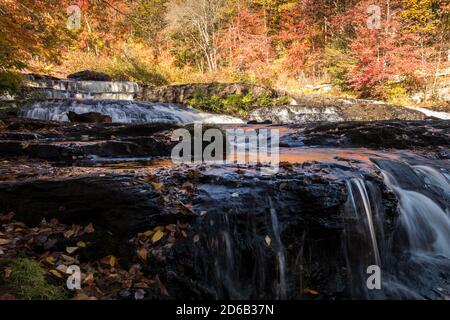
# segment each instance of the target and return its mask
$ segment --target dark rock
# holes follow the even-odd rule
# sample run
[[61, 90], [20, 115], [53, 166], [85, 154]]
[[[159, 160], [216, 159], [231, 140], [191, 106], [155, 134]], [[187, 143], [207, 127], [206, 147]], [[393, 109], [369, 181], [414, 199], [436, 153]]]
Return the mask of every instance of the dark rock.
[[271, 125], [273, 122], [271, 120], [267, 120], [260, 122], [259, 122], [255, 120], [250, 120], [252, 121], [248, 121], [247, 124], [252, 125], [262, 124], [265, 125]]
[[112, 77], [104, 73], [90, 70], [84, 70], [68, 75], [68, 79], [78, 80], [93, 81], [112, 81]]
[[296, 135], [305, 145], [326, 146], [360, 147], [408, 149], [416, 147], [433, 148], [436, 146], [450, 146], [450, 120], [416, 121], [393, 121], [355, 122], [327, 123], [323, 124], [311, 124], [306, 126], [306, 129], [301, 128], [299, 133]]
[[[343, 244], [342, 232], [345, 222], [341, 217], [347, 198], [347, 189], [344, 180], [332, 180], [305, 172], [296, 173], [283, 173], [266, 180], [230, 175], [219, 177], [206, 173], [196, 172], [196, 178], [192, 179], [192, 173], [179, 170], [171, 170], [160, 174], [158, 178], [164, 185], [163, 191], [155, 191], [148, 183], [139, 183], [133, 176], [124, 175], [29, 181], [14, 183], [0, 183], [0, 212], [15, 211], [17, 220], [36, 226], [42, 219], [58, 218], [62, 223], [84, 225], [93, 223], [95, 230], [93, 244], [80, 258], [85, 259], [97, 259], [110, 254], [117, 255], [122, 266], [128, 266], [136, 262], [135, 250], [128, 240], [138, 233], [160, 226], [189, 223], [186, 236], [174, 242], [169, 249], [164, 249], [164, 241], [155, 247], [155, 252], [164, 251], [163, 259], [153, 257], [150, 264], [145, 264], [143, 271], [149, 275], [157, 274], [165, 284], [171, 297], [182, 299], [202, 299], [209, 298], [234, 299], [241, 298], [266, 299], [276, 297], [279, 247], [274, 233], [273, 214], [277, 217], [286, 257], [287, 298], [298, 299], [303, 297], [303, 282], [325, 294], [344, 294], [345, 289], [336, 285], [344, 276], [345, 258], [341, 250]], [[187, 214], [177, 201], [164, 202], [165, 197], [174, 197], [174, 193], [186, 180], [193, 184], [193, 193], [189, 200], [193, 205], [191, 213]], [[383, 196], [382, 201], [395, 211], [396, 199]], [[390, 230], [391, 220], [386, 219], [386, 230]], [[304, 270], [302, 275], [298, 275], [299, 263]], [[385, 213], [388, 218], [393, 215], [389, 208]], [[184, 203], [188, 203], [186, 196], [180, 193]], [[267, 245], [267, 237], [271, 239], [271, 244]], [[197, 234], [198, 240], [192, 240]]]
[[130, 251], [128, 239], [140, 230], [150, 227], [150, 217], [161, 211], [155, 200], [155, 194], [148, 185], [141, 185], [137, 187], [130, 183], [131, 177], [123, 176], [121, 177], [92, 177], [76, 179], [65, 179], [53, 181], [37, 181], [13, 184], [0, 184], [0, 211], [13, 210], [20, 221], [24, 221], [30, 225], [37, 225], [43, 218], [50, 219], [57, 216], [63, 223], [85, 225], [92, 223], [96, 229], [93, 248], [88, 255], [90, 259], [99, 259], [110, 254], [116, 254], [122, 258], [129, 257]]
[[70, 111], [69, 111], [67, 115], [69, 119], [71, 122], [88, 123], [112, 123], [112, 117], [107, 115], [102, 115], [101, 113], [91, 112], [82, 114], [78, 114], [74, 112]]

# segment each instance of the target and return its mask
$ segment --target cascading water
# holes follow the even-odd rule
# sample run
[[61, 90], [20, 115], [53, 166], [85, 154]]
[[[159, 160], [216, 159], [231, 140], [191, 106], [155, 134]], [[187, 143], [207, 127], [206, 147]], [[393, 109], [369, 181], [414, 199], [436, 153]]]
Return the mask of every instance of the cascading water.
[[129, 82], [97, 81], [87, 81], [61, 80], [43, 79], [45, 80], [27, 80], [26, 83], [27, 87], [31, 88], [40, 98], [51, 99], [92, 99], [101, 100], [105, 99], [128, 100], [134, 100], [135, 96], [139, 93], [141, 89], [137, 83]]
[[35, 119], [61, 121], [68, 121], [67, 113], [71, 111], [79, 114], [91, 112], [95, 112], [111, 116], [113, 121], [117, 123], [161, 123], [188, 124], [196, 122], [209, 123], [225, 123], [223, 124], [243, 123], [242, 119], [224, 115], [218, 115], [202, 112], [186, 106], [181, 106], [173, 104], [153, 103], [113, 100], [85, 100], [81, 101], [73, 100], [55, 101], [36, 102], [30, 107], [22, 109], [19, 113], [20, 116]]
[[272, 201], [269, 197], [270, 210], [271, 220], [274, 237], [274, 244], [276, 247], [276, 254], [278, 265], [278, 273], [277, 294], [277, 298], [281, 299], [285, 299], [287, 296], [286, 270], [286, 256], [285, 249], [282, 243], [281, 239], [280, 228], [279, 224], [276, 210], [273, 205]]
[[382, 262], [380, 250], [383, 246], [380, 246], [384, 234], [383, 219], [383, 213], [379, 206], [374, 205], [382, 200], [381, 199], [378, 189], [373, 186], [372, 183], [361, 178], [353, 178], [346, 181], [348, 194], [347, 202], [344, 212], [344, 229], [342, 242], [349, 282], [349, 289], [352, 296], [359, 297], [365, 296], [366, 298], [377, 297], [378, 292], [370, 292], [367, 290], [366, 283], [367, 276], [366, 271], [368, 266], [375, 265], [382, 268]]
[[[387, 283], [388, 294], [398, 298], [430, 298], [430, 290], [435, 292], [439, 289], [429, 287], [440, 283], [441, 287], [448, 286], [448, 279], [450, 275], [450, 217], [448, 213], [450, 209], [450, 182], [448, 175], [433, 167], [426, 165], [417, 165], [411, 166], [405, 163], [382, 160], [376, 160], [377, 165], [382, 169], [385, 182], [395, 193], [399, 201], [399, 216], [395, 232], [390, 240], [391, 258], [390, 274]], [[398, 264], [395, 268], [391, 264]]]

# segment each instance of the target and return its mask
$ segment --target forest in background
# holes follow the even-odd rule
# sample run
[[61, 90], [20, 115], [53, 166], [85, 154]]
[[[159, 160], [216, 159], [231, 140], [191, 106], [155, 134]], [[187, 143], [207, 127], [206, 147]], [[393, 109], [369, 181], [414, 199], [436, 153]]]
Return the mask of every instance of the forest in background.
[[0, 5], [0, 89], [14, 87], [18, 81], [14, 76], [15, 72], [33, 72], [63, 77], [72, 72], [88, 69], [106, 72], [117, 80], [128, 80], [157, 85], [173, 83], [212, 82], [245, 82], [259, 84], [293, 92], [302, 91], [309, 85], [332, 83], [341, 92], [356, 96], [389, 100], [402, 99], [418, 92], [427, 92], [431, 101], [442, 78], [448, 79], [450, 30], [450, 2], [443, 0], [188, 0], [82, 0], [75, 1], [47, 0], [1, 0]]

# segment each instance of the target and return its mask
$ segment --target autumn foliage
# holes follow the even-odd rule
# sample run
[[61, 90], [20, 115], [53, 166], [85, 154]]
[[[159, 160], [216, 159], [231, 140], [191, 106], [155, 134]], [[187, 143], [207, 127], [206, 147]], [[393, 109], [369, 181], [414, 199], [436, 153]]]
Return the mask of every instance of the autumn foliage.
[[[124, 69], [138, 81], [140, 70], [155, 73], [171, 82], [226, 80], [247, 80], [275, 84], [280, 79], [292, 78], [300, 86], [312, 81], [331, 81], [345, 90], [353, 91], [362, 96], [384, 97], [389, 90], [400, 86], [405, 91], [429, 89], [435, 86], [436, 75], [448, 67], [449, 19], [449, 4], [443, 0], [247, 0], [136, 0], [132, 1], [114, 0], [80, 0], [76, 1], [38, 0], [3, 0], [0, 5], [0, 68], [5, 69], [20, 69], [44, 65], [48, 72], [70, 72], [82, 60], [88, 67], [107, 70]], [[81, 10], [81, 30], [66, 29], [67, 7], [76, 4]], [[371, 28], [368, 23], [375, 18], [371, 6], [379, 8], [379, 27]], [[141, 81], [155, 78], [147, 74]]]

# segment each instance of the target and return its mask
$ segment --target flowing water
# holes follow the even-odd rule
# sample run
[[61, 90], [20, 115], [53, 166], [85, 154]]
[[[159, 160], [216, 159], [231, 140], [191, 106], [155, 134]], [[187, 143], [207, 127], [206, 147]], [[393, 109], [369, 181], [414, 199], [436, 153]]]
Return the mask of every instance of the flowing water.
[[[273, 198], [262, 189], [242, 187], [230, 197], [235, 199], [235, 207], [225, 212], [221, 205], [231, 198], [226, 195], [227, 189], [220, 184], [205, 184], [200, 191], [200, 201], [213, 204], [217, 214], [205, 216], [194, 264], [210, 284], [212, 297], [217, 299], [276, 298], [281, 299], [303, 297], [305, 272], [313, 273], [307, 266], [315, 255], [328, 255], [337, 262], [326, 261], [337, 269], [332, 272], [345, 274], [345, 280], [337, 278], [336, 282], [344, 282], [343, 288], [344, 296], [360, 299], [399, 298], [411, 299], [440, 298], [442, 290], [448, 290], [450, 278], [450, 164], [429, 163], [413, 156], [413, 161], [401, 161], [402, 155], [364, 149], [316, 148], [281, 148], [279, 160], [294, 163], [317, 161], [338, 164], [352, 158], [358, 163], [360, 172], [353, 172], [345, 177], [347, 199], [340, 216], [344, 227], [340, 230], [340, 241], [333, 252], [322, 253], [313, 250], [323, 239], [308, 239], [308, 227], [295, 233], [296, 241], [286, 247], [286, 218], [280, 210], [282, 198]], [[67, 112], [72, 111], [78, 113], [97, 112], [111, 116], [115, 123], [169, 123], [186, 124], [196, 122], [242, 124], [242, 120], [234, 117], [210, 114], [179, 105], [130, 101], [139, 89], [133, 83], [51, 82], [42, 84], [42, 93], [50, 87], [50, 98], [67, 98], [92, 99], [116, 96], [123, 100], [57, 100], [36, 102], [32, 106], [21, 110], [21, 116], [37, 119], [67, 121]], [[283, 122], [301, 122], [306, 120], [327, 121], [342, 120], [333, 107], [320, 110], [290, 106], [252, 114], [255, 120], [267, 120], [267, 113]], [[398, 201], [395, 217], [387, 217], [382, 188], [372, 179], [367, 179], [362, 170], [375, 165], [382, 171], [385, 187], [392, 191]], [[382, 274], [382, 290], [370, 290], [366, 285], [367, 267], [372, 265], [380, 266]], [[243, 214], [238, 211], [245, 205], [245, 194], [254, 196], [257, 203], [264, 207], [262, 219], [251, 212]], [[108, 164], [109, 159], [96, 159], [105, 165], [120, 166], [123, 158]], [[337, 169], [330, 169], [330, 173], [338, 176], [343, 173]], [[263, 198], [255, 198], [261, 193]]]
[[202, 112], [189, 107], [172, 104], [137, 102], [133, 101], [111, 100], [84, 100], [80, 101], [76, 100], [60, 101], [49, 101], [35, 102], [31, 107], [25, 108], [20, 111], [21, 116], [34, 119], [61, 121], [68, 121], [67, 113], [71, 111], [79, 114], [93, 112], [97, 112], [102, 114], [111, 116], [113, 121], [117, 123], [159, 123], [188, 124], [196, 122], [211, 123], [244, 123], [241, 119], [230, 116], [222, 115], [218, 115]]

